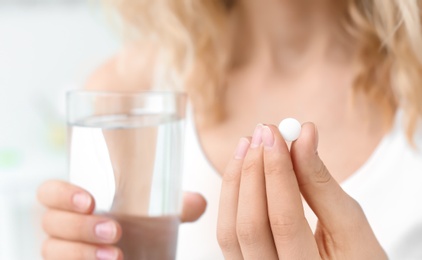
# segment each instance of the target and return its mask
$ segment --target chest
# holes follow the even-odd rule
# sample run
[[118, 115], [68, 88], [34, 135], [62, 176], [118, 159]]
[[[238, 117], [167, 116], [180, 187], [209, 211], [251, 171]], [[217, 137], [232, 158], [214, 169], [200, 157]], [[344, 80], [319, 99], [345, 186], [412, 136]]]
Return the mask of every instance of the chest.
[[370, 107], [365, 100], [354, 93], [352, 86], [352, 79], [348, 77], [334, 77], [329, 79], [319, 78], [314, 80], [310, 79], [298, 82], [282, 81], [267, 81], [252, 78], [248, 81], [235, 82], [229, 87], [225, 102], [227, 110], [227, 117], [225, 121], [209, 129], [198, 131], [203, 151], [210, 162], [221, 174], [224, 170], [226, 164], [233, 154], [236, 145], [240, 137], [252, 135], [255, 125], [260, 123], [277, 125], [283, 118], [294, 117], [303, 123], [310, 121], [316, 124], [320, 132], [319, 153], [335, 178], [340, 181], [345, 179], [364, 164], [380, 141], [387, 129], [380, 119], [379, 111]]

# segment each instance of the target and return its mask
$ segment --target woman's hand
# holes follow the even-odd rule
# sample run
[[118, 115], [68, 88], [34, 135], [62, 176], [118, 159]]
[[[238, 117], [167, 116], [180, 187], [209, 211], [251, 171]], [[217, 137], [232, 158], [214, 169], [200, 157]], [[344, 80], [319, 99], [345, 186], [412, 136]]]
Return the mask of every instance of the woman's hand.
[[[43, 218], [43, 227], [49, 238], [44, 242], [42, 253], [44, 259], [78, 260], [101, 259], [123, 259], [123, 254], [119, 248], [112, 246], [121, 238], [122, 230], [118, 222], [110, 218], [92, 214], [95, 207], [95, 202], [92, 196], [84, 190], [68, 183], [60, 181], [48, 181], [39, 188], [38, 194], [38, 198], [43, 205], [47, 207], [47, 211]], [[192, 193], [185, 193], [184, 198], [183, 212], [181, 217], [183, 222], [191, 222], [196, 220], [205, 212], [206, 203], [204, 199], [201, 195]]]
[[[242, 138], [235, 154], [228, 166], [223, 178], [218, 225], [218, 240], [226, 259], [387, 259], [386, 255], [377, 240], [359, 204], [344, 192], [325, 167], [317, 154], [318, 138], [314, 124], [308, 123], [303, 125], [299, 139], [293, 143], [290, 152], [277, 127], [257, 125], [253, 138]], [[313, 234], [304, 215], [301, 193], [319, 219], [317, 231]]]

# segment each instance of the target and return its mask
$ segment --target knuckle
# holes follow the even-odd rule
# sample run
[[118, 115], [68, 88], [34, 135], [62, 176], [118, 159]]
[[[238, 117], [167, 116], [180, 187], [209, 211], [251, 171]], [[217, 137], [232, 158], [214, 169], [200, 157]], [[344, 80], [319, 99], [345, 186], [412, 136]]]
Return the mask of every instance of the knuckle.
[[217, 232], [217, 238], [220, 248], [224, 251], [228, 252], [232, 251], [237, 248], [238, 243], [236, 231], [231, 229], [227, 229], [219, 228]]
[[331, 231], [332, 234], [337, 236], [338, 235], [342, 236], [346, 235], [347, 237], [355, 235], [357, 230], [361, 230], [365, 227], [369, 226], [369, 223], [361, 206], [355, 199], [346, 194], [346, 198], [341, 200], [343, 206], [342, 215], [345, 217], [340, 221], [339, 221], [338, 225], [333, 225], [333, 231]]
[[270, 160], [272, 161], [266, 161], [265, 164], [265, 174], [269, 176], [275, 175], [279, 175], [285, 172], [294, 172], [293, 167], [292, 165], [284, 165], [277, 161], [276, 161]]
[[364, 224], [367, 224], [367, 219], [366, 219], [364, 211], [361, 205], [354, 199], [350, 197], [350, 206], [351, 210], [349, 217], [350, 217], [352, 221], [349, 223], [354, 223], [354, 225], [360, 227]]
[[258, 227], [257, 227], [256, 223], [250, 222], [238, 222], [236, 228], [237, 236], [240, 244], [247, 245], [247, 246], [255, 244], [257, 240], [259, 233]]
[[321, 162], [318, 167], [319, 168], [316, 168], [314, 176], [314, 181], [318, 184], [326, 184], [330, 182], [332, 178], [331, 175], [323, 162], [321, 160]]
[[240, 169], [232, 166], [228, 166], [225, 170], [223, 176], [223, 181], [228, 182], [233, 182], [237, 180], [240, 172]]
[[242, 168], [242, 173], [246, 173], [247, 174], [256, 171], [258, 168], [258, 162], [255, 160], [247, 160], [243, 163]]
[[287, 215], [271, 215], [273, 216], [269, 216], [271, 227], [272, 232], [275, 239], [283, 241], [289, 241], [294, 237], [295, 237], [298, 231], [300, 221], [301, 220], [296, 217], [291, 216]]
[[351, 195], [346, 194], [347, 197], [349, 201], [350, 207], [352, 209], [357, 213], [363, 213], [363, 210], [361, 206], [357, 200], [350, 196]]

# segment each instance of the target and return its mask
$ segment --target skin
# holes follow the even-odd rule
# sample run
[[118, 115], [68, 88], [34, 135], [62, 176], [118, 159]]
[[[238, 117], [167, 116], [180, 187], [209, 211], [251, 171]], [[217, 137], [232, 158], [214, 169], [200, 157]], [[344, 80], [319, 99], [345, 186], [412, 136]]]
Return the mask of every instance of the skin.
[[[232, 54], [236, 64], [227, 76], [226, 117], [224, 121], [212, 126], [204, 127], [197, 125], [198, 134], [205, 154], [223, 178], [223, 183], [217, 232], [220, 245], [227, 259], [386, 259], [385, 254], [376, 239], [359, 205], [337, 185], [355, 172], [369, 157], [390, 126], [379, 120], [381, 112], [362, 96], [353, 94], [352, 85], [357, 66], [355, 43], [336, 28], [344, 2], [332, 0], [302, 0], [298, 1], [280, 0], [243, 0], [233, 13], [231, 39], [234, 47]], [[88, 193], [67, 183], [56, 181], [49, 181], [39, 188], [38, 198], [48, 208], [42, 225], [49, 236], [43, 247], [44, 259], [98, 259], [99, 249], [109, 253], [107, 259], [122, 259], [122, 252], [112, 245], [122, 236], [119, 224], [102, 216], [91, 215], [95, 202]], [[115, 57], [96, 72], [87, 84], [87, 88], [97, 90], [133, 91], [146, 89], [150, 81], [152, 57], [139, 61], [133, 58], [135, 50], [130, 48]], [[305, 124], [300, 138], [292, 144], [290, 152], [274, 126], [264, 127], [260, 135], [254, 130], [258, 122], [277, 123], [284, 117], [294, 117], [303, 122], [311, 121], [315, 124]], [[182, 221], [194, 221], [202, 215], [206, 206], [205, 200], [198, 194], [185, 194]], [[301, 193], [318, 217], [318, 227], [314, 237], [304, 217]], [[111, 228], [102, 238], [95, 233], [96, 225], [109, 222]], [[239, 140], [239, 136], [248, 136], [255, 132], [254, 136]], [[230, 152], [240, 143], [234, 155]], [[265, 147], [272, 139], [274, 146]], [[314, 125], [318, 126], [319, 138]]]
[[[218, 225], [217, 237], [226, 259], [388, 259], [372, 231], [359, 204], [344, 192], [328, 171], [318, 154], [318, 134], [314, 124], [306, 123], [298, 140], [293, 143], [290, 152], [276, 126], [264, 126], [258, 125], [252, 138], [240, 140], [237, 151], [227, 166], [223, 180]], [[314, 236], [304, 216], [301, 193], [319, 218], [318, 227]]]

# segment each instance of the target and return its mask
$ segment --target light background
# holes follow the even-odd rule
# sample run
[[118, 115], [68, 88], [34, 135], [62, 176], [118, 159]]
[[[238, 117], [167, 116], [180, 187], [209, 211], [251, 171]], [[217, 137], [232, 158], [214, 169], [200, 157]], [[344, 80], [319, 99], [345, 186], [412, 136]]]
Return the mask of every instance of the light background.
[[106, 59], [119, 49], [120, 43], [117, 33], [111, 30], [111, 22], [104, 17], [98, 5], [92, 1], [0, 0], [0, 260], [42, 259], [39, 253], [43, 235], [40, 226], [40, 218], [42, 211], [35, 198], [36, 189], [44, 180], [53, 178], [66, 179], [65, 116], [64, 94], [66, 90], [81, 87], [87, 76]]

